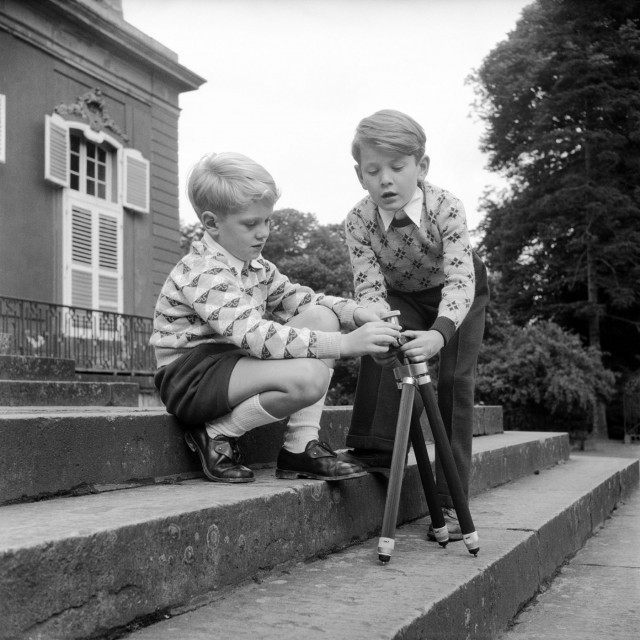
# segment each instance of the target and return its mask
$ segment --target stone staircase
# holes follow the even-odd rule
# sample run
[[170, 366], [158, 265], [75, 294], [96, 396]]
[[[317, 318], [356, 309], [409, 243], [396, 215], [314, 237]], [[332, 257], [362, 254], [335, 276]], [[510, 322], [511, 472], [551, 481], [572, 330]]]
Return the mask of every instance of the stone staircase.
[[[384, 506], [386, 482], [374, 474], [342, 483], [275, 480], [272, 466], [282, 441], [283, 426], [280, 422], [251, 432], [241, 442], [249, 465], [256, 470], [257, 482], [242, 486], [219, 485], [204, 481], [198, 463], [183, 444], [181, 427], [161, 409], [106, 406], [3, 406], [0, 418], [0, 639], [148, 638], [161, 639], [237, 638], [290, 639], [494, 638], [567, 558], [576, 552], [622, 498], [630, 494], [638, 484], [637, 460], [571, 458], [567, 434], [502, 431], [501, 413], [498, 407], [476, 407], [471, 510], [480, 538], [480, 553], [474, 559], [461, 543], [450, 543], [445, 549], [426, 541], [427, 510], [412, 454], [405, 476], [394, 555], [387, 566], [378, 565], [376, 547]], [[322, 438], [339, 448], [343, 446], [350, 408], [326, 408], [322, 421]]]
[[133, 383], [107, 381], [83, 381], [75, 374], [75, 365], [73, 360], [9, 355], [0, 355], [0, 406], [8, 407], [29, 406], [138, 406], [139, 385]]

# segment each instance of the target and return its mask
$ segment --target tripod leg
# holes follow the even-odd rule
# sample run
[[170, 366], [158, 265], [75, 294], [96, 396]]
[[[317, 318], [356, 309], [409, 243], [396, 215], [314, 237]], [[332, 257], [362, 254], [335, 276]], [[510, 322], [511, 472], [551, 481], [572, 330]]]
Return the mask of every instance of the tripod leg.
[[440, 498], [438, 494], [426, 446], [419, 419], [419, 414], [415, 409], [411, 416], [410, 436], [428, 507], [432, 525], [437, 541], [444, 548], [449, 541], [449, 535], [447, 526], [443, 516]]
[[394, 540], [400, 496], [403, 480], [410, 427], [410, 422], [415, 390], [412, 378], [407, 382], [403, 382], [392, 457], [381, 535], [378, 545], [378, 557], [381, 563], [389, 563], [395, 544]]
[[441, 462], [445, 477], [459, 522], [466, 547], [471, 554], [477, 555], [479, 548], [479, 539], [469, 510], [468, 503], [458, 473], [434, 392], [430, 382], [419, 384], [418, 389], [422, 398], [434, 439], [437, 452]]

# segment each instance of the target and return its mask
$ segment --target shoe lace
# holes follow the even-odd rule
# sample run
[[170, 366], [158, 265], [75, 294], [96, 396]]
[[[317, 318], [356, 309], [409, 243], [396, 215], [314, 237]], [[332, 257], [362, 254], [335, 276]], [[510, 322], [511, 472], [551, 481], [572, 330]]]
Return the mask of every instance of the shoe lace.
[[336, 452], [335, 452], [329, 444], [324, 441], [320, 441], [319, 440], [318, 445], [319, 446], [334, 456], [337, 456]]
[[233, 462], [236, 464], [241, 464], [243, 457], [243, 455], [236, 438], [229, 438], [229, 442], [233, 455]]
[[453, 520], [458, 521], [456, 510], [450, 507], [446, 507], [442, 510], [444, 516], [449, 519]]

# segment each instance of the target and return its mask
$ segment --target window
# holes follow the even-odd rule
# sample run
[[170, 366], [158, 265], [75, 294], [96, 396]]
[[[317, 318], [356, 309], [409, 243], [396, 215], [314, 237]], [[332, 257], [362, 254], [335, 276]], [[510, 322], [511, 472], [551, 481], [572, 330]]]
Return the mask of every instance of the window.
[[45, 179], [50, 182], [59, 186], [72, 189], [81, 193], [117, 204], [137, 212], [148, 213], [150, 209], [150, 165], [140, 152], [134, 149], [125, 148], [113, 138], [102, 131], [96, 132], [82, 122], [67, 121], [57, 114], [45, 116]]
[[111, 153], [106, 145], [99, 145], [93, 142], [86, 141], [80, 132], [72, 130], [70, 134], [70, 154], [69, 185], [71, 189], [105, 200], [113, 200], [111, 189], [112, 180]]
[[[45, 164], [45, 179], [63, 188], [63, 303], [70, 306], [102, 311], [121, 313], [123, 308], [123, 226], [124, 208], [149, 212], [149, 163], [137, 150], [123, 148], [119, 142], [107, 134], [93, 131], [85, 123], [66, 121], [57, 114], [46, 117]], [[83, 314], [78, 314], [75, 324], [83, 322]]]

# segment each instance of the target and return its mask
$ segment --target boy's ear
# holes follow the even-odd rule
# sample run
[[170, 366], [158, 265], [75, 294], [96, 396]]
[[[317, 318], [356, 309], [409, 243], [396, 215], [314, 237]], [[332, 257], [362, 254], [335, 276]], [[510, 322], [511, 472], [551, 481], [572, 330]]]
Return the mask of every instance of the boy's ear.
[[354, 167], [356, 173], [359, 181], [362, 187], [362, 188], [366, 190], [365, 183], [364, 185], [362, 173], [360, 166], [357, 163]]
[[218, 229], [218, 215], [210, 211], [203, 211], [201, 218], [204, 229], [208, 232], [212, 234], [217, 233]]
[[430, 164], [430, 160], [429, 156], [425, 155], [418, 164], [419, 170], [418, 177], [420, 182], [424, 181], [428, 173], [429, 168]]

